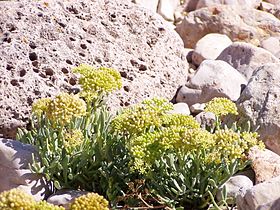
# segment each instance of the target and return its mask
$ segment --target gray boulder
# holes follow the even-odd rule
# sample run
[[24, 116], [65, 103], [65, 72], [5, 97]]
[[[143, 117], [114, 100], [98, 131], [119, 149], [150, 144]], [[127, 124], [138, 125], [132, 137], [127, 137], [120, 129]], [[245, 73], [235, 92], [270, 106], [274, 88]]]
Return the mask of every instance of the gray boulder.
[[270, 52], [266, 50], [259, 47], [257, 47], [249, 43], [240, 42], [236, 42], [225, 48], [217, 58], [217, 60], [222, 60], [230, 64], [231, 65], [241, 73], [249, 80], [254, 71], [261, 66], [267, 63], [279, 63], [280, 61], [277, 57], [276, 57]]
[[23, 0], [21, 1], [7, 1], [1, 2], [0, 11], [0, 123], [0, 134], [6, 137], [15, 137], [17, 127], [25, 126], [30, 116], [31, 103], [38, 98], [53, 96], [58, 92], [70, 90], [76, 87], [77, 79], [71, 72], [72, 68], [82, 63], [88, 64], [98, 67], [103, 66], [117, 69], [122, 74], [123, 88], [109, 97], [109, 106], [113, 111], [120, 107], [139, 102], [148, 97], [158, 96], [172, 98], [178, 86], [186, 83], [188, 63], [183, 55], [184, 50], [182, 41], [178, 35], [161, 16], [135, 4], [129, 0], [117, 1], [100, 0], [96, 1], [85, 0], [73, 1], [51, 0], [46, 2], [38, 1]]
[[280, 64], [268, 64], [263, 66], [256, 70], [245, 89], [243, 91], [237, 103], [241, 117], [240, 118], [240, 124], [250, 121], [253, 129], [257, 129], [261, 139], [262, 139], [268, 148], [278, 154], [280, 154], [280, 110], [279, 105], [280, 101], [280, 70]]
[[190, 106], [196, 103], [204, 103], [209, 101], [215, 97], [225, 97], [235, 101], [239, 98], [242, 89], [247, 83], [246, 79], [235, 69], [230, 65], [224, 61], [210, 60], [204, 60], [200, 65], [193, 77], [189, 80], [187, 84], [180, 89], [177, 94], [176, 101], [186, 103]]
[[[279, 176], [262, 183], [258, 184], [252, 187], [251, 189], [247, 190], [245, 195], [243, 196], [241, 195], [237, 196], [237, 206], [239, 210], [266, 210], [270, 209], [269, 206], [276, 205], [279, 207], [280, 183], [280, 176]], [[268, 208], [264, 208], [265, 204]], [[278, 208], [272, 208], [275, 210]], [[270, 205], [267, 204], [269, 203]]]

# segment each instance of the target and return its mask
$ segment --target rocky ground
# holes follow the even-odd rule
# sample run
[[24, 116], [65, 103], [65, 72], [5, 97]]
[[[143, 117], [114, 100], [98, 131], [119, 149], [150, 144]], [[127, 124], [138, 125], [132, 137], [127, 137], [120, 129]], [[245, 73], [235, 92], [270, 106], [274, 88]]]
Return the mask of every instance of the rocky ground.
[[[124, 0], [120, 1], [98, 0], [56, 1], [52, 0], [40, 1], [20, 0], [22, 1], [0, 1], [0, 138], [0, 192], [14, 187], [19, 187], [32, 194], [38, 199], [47, 197], [49, 190], [42, 179], [31, 174], [26, 163], [31, 160], [32, 148], [9, 139], [15, 139], [16, 129], [27, 125], [30, 114], [31, 105], [35, 99], [55, 95], [62, 90], [73, 91], [77, 88], [77, 79], [70, 69], [83, 62], [97, 67], [102, 66], [112, 67], [120, 71], [124, 84], [121, 90], [110, 97], [109, 106], [113, 110], [136, 103], [150, 97], [157, 96], [166, 97], [176, 104], [176, 109], [186, 114], [193, 114], [200, 121], [210, 118], [209, 113], [203, 113], [203, 104], [215, 97], [227, 97], [236, 103], [241, 114], [239, 121], [250, 121], [253, 129], [257, 129], [267, 147], [265, 151], [253, 150], [250, 155], [253, 162], [253, 177], [248, 173], [236, 177], [227, 184], [237, 199], [238, 209], [275, 209], [280, 209], [280, 82], [280, 0], [188, 0], [184, 1], [174, 0]], [[54, 203], [71, 201], [71, 193], [65, 197], [55, 196], [49, 198]]]

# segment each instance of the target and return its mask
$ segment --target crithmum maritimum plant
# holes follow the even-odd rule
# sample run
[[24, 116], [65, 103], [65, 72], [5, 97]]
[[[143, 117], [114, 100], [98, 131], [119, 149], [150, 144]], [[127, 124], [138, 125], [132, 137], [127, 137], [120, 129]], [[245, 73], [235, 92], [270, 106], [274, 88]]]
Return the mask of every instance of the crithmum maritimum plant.
[[107, 140], [110, 138], [109, 127], [111, 116], [107, 110], [106, 106], [101, 103], [110, 92], [121, 87], [121, 76], [117, 70], [106, 68], [100, 68], [96, 69], [87, 65], [81, 65], [74, 70], [78, 72], [80, 77], [81, 92], [76, 95], [65, 93], [61, 93], [52, 98], [43, 98], [34, 102], [32, 108], [32, 130], [19, 130], [17, 137], [20, 141], [34, 145], [38, 150], [40, 161], [34, 159], [31, 168], [33, 172], [44, 174], [48, 181], [53, 181], [56, 189], [66, 188], [93, 191], [106, 195], [108, 189], [107, 182], [102, 182], [105, 173], [102, 169], [104, 161], [108, 161], [109, 148], [107, 146]]
[[[166, 100], [153, 99], [147, 102], [129, 108], [113, 119], [112, 124], [116, 132], [127, 137], [127, 147], [132, 158], [130, 164], [131, 171], [136, 171], [142, 174], [143, 178], [146, 182], [147, 187], [154, 196], [158, 197], [161, 202], [168, 204], [171, 208], [204, 209], [211, 207], [211, 203], [215, 208], [219, 208], [219, 205], [226, 205], [226, 202], [216, 203], [215, 196], [219, 188], [233, 175], [238, 171], [246, 167], [249, 163], [246, 156], [250, 148], [254, 146], [264, 147], [264, 145], [258, 138], [258, 134], [254, 132], [244, 131], [240, 128], [232, 129], [225, 127], [221, 124], [220, 118], [228, 114], [238, 114], [235, 104], [229, 100], [224, 98], [215, 98], [206, 105], [206, 110], [215, 113], [217, 121], [215, 129], [206, 130], [199, 127], [199, 125], [191, 116], [187, 116], [175, 114], [168, 114], [173, 105]], [[145, 104], [153, 104], [149, 107]]]

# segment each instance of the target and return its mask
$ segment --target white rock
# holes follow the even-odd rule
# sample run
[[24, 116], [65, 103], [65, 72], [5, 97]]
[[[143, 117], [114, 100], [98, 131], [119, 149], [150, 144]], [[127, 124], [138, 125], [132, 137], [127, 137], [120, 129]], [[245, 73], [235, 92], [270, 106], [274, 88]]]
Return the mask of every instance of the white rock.
[[175, 114], [179, 114], [190, 115], [190, 110], [188, 104], [184, 103], [178, 103], [174, 104], [174, 109], [171, 111], [169, 112]]
[[267, 50], [273, 54], [275, 55], [276, 54], [279, 52], [280, 52], [280, 37], [278, 38], [274, 37], [270, 37], [266, 39], [261, 42], [261, 47]]
[[145, 8], [150, 10], [156, 13], [157, 12], [157, 8], [158, 6], [159, 0], [132, 0], [132, 2], [140, 5]]
[[23, 144], [18, 141], [0, 138], [0, 192], [1, 192], [15, 188], [19, 188], [27, 193], [32, 195], [37, 200], [41, 200], [47, 197], [51, 192], [50, 188], [51, 188], [42, 176], [38, 174], [32, 173], [29, 168], [28, 164], [32, 163], [32, 154], [36, 154], [35, 148], [30, 145]]
[[253, 187], [253, 183], [247, 176], [241, 175], [237, 175], [232, 177], [222, 186], [217, 194], [217, 198], [219, 202], [220, 200], [221, 202], [222, 198], [221, 192], [223, 187], [225, 186], [227, 193], [227, 199], [228, 197], [231, 201], [230, 205], [231, 204], [234, 204], [237, 197], [239, 195], [243, 197], [245, 195], [246, 191], [252, 188]]
[[216, 118], [215, 114], [211, 112], [203, 112], [199, 113], [199, 114], [195, 116], [196, 121], [200, 124], [202, 128], [211, 127], [213, 128], [215, 126], [215, 122]]
[[194, 104], [190, 106], [190, 110], [192, 114], [197, 114], [203, 111], [204, 111], [205, 107], [205, 103], [199, 104], [201, 103], [198, 103]]
[[215, 60], [220, 54], [223, 50], [232, 44], [232, 42], [228, 36], [220, 34], [214, 33], [210, 33], [212, 34], [208, 34], [202, 38], [197, 42], [194, 50], [192, 54], [192, 62], [196, 65], [200, 65], [200, 63], [204, 60]]
[[90, 192], [84, 191], [73, 190], [69, 190], [63, 189], [65, 190], [60, 190], [55, 193], [52, 195], [48, 197], [47, 202], [52, 204], [57, 205], [63, 206], [66, 210], [69, 209], [69, 205], [73, 202], [75, 198], [80, 197], [80, 196], [88, 194]]
[[190, 79], [188, 84], [180, 89], [177, 94], [176, 102], [182, 102], [186, 103], [190, 106], [196, 103], [204, 103], [209, 101], [215, 97], [224, 97], [228, 98], [233, 101], [235, 101], [239, 98], [241, 91], [242, 86], [246, 85], [247, 83], [246, 79], [235, 69], [227, 63], [223, 61], [210, 60], [206, 60], [201, 63], [194, 76]]
[[158, 8], [157, 12], [161, 15], [167, 20], [170, 21], [174, 21], [174, 14], [176, 9], [180, 4], [180, 0], [159, 0]]
[[224, 50], [218, 57], [217, 60], [222, 60], [230, 64], [231, 65], [241, 73], [249, 80], [253, 72], [258, 68], [263, 65], [267, 63], [279, 63], [280, 61], [280, 60], [271, 53], [263, 48], [257, 47], [251, 44], [242, 42], [235, 42]]

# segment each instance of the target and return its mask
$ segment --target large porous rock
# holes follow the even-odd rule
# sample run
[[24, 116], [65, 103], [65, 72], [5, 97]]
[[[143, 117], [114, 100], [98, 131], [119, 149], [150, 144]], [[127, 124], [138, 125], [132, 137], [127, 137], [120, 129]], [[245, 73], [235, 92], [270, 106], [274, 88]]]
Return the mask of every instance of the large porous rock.
[[246, 7], [235, 6], [229, 5], [216, 5], [218, 6], [207, 7], [191, 12], [185, 17], [181, 23], [176, 26], [176, 30], [180, 35], [184, 42], [185, 47], [194, 48], [196, 42], [204, 36], [209, 33], [218, 33], [227, 35], [232, 41], [236, 41], [241, 40], [254, 43], [259, 45], [259, 41], [271, 35], [276, 36], [280, 34], [280, 20], [276, 18], [276, 17], [269, 13]]
[[243, 91], [237, 103], [241, 117], [240, 120], [241, 125], [243, 122], [250, 121], [251, 123], [252, 129], [256, 129], [260, 135], [261, 139], [263, 140], [267, 147], [278, 154], [280, 154], [280, 109], [279, 105], [280, 101], [280, 70], [280, 64], [269, 64], [262, 66], [257, 70], [256, 70], [245, 89]]
[[31, 105], [35, 99], [54, 95], [59, 91], [71, 89], [77, 83], [77, 79], [71, 72], [72, 68], [82, 63], [93, 65], [97, 67], [102, 66], [115, 68], [121, 73], [123, 81], [123, 89], [110, 97], [109, 102], [110, 107], [116, 109], [121, 106], [127, 105], [141, 101], [148, 97], [159, 96], [171, 98], [180, 84], [186, 84], [187, 62], [183, 53], [183, 43], [177, 33], [169, 27], [162, 17], [132, 3], [128, 0], [118, 1], [99, 0], [95, 1], [86, 0], [70, 1], [34, 1], [24, 0], [19, 2], [11, 1], [1, 2], [0, 11], [0, 124], [0, 134], [7, 137], [14, 137], [17, 127], [25, 125], [29, 117]]
[[251, 8], [258, 8], [256, 7], [260, 6], [261, 0], [198, 0], [198, 3], [196, 9], [198, 9], [204, 7], [208, 7], [220, 4], [231, 5], [240, 5], [245, 6]]
[[255, 183], [258, 184], [280, 175], [280, 156], [273, 152], [267, 149], [261, 150], [256, 147], [253, 147], [250, 151], [248, 157], [252, 162], [252, 169], [254, 170], [255, 174]]
[[262, 48], [254, 46], [253, 44], [241, 42], [236, 42], [226, 48], [217, 58], [217, 60], [221, 60], [225, 61], [231, 65], [241, 73], [249, 80], [253, 72], [261, 66], [267, 63], [279, 63], [280, 61], [280, 60], [271, 53], [268, 51]]
[[15, 188], [18, 188], [29, 194], [33, 195], [36, 200], [41, 200], [47, 197], [51, 192], [51, 188], [46, 181], [41, 175], [30, 172], [29, 166], [32, 162], [32, 154], [35, 154], [36, 158], [36, 152], [35, 148], [30, 145], [23, 144], [18, 141], [0, 138], [0, 192], [1, 192]]
[[235, 101], [239, 98], [242, 88], [248, 83], [242, 74], [241, 74], [229, 64], [223, 61], [213, 60], [204, 60], [200, 65], [193, 77], [189, 80], [187, 84], [179, 89], [176, 98], [176, 102], [182, 102], [186, 103], [190, 106], [196, 103], [203, 103], [207, 102], [216, 97], [225, 97]]
[[271, 206], [277, 202], [278, 204], [278, 208], [273, 208], [274, 210], [279, 209], [280, 205], [279, 206], [280, 184], [280, 176], [278, 176], [267, 181], [256, 185], [249, 189], [244, 196], [240, 195], [237, 198], [237, 206], [239, 210], [260, 210], [258, 209], [266, 210], [271, 208], [263, 208], [264, 205], [270, 203], [271, 205], [269, 206]]
[[195, 65], [199, 65], [203, 60], [208, 60], [210, 59], [215, 60], [220, 54], [223, 50], [232, 44], [232, 41], [225, 35], [213, 33], [209, 34], [208, 34], [202, 38], [197, 42], [194, 50], [192, 54], [192, 61]]

